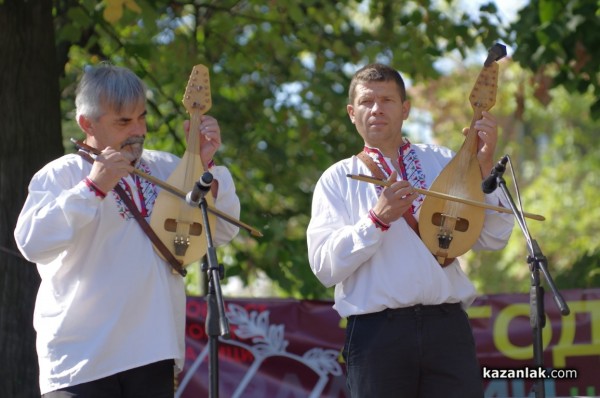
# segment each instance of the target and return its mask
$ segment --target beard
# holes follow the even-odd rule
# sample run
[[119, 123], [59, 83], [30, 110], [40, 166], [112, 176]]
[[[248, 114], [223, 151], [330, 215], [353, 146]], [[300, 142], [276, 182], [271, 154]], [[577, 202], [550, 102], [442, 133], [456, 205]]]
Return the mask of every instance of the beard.
[[141, 157], [143, 150], [143, 144], [145, 140], [145, 136], [138, 136], [134, 137], [131, 137], [124, 141], [121, 145], [120, 151], [127, 160], [133, 164]]

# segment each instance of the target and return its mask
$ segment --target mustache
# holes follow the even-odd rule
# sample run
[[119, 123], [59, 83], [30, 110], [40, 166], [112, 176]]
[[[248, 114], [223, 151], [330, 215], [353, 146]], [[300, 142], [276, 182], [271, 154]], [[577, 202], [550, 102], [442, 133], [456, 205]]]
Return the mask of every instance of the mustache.
[[145, 140], [145, 136], [136, 136], [134, 137], [130, 137], [123, 142], [121, 146], [121, 149], [125, 147], [125, 146], [137, 144], [143, 144]]

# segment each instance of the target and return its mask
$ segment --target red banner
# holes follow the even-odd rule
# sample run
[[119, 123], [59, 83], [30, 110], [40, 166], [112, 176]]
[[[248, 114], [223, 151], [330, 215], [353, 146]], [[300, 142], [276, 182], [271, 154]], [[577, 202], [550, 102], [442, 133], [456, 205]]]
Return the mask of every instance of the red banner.
[[[206, 305], [203, 297], [189, 297], [187, 305], [186, 356], [185, 368], [180, 377], [176, 397], [187, 398], [209, 397], [209, 379], [218, 380], [219, 397], [324, 397], [337, 398], [349, 396], [345, 387], [344, 366], [340, 354], [344, 341], [345, 322], [331, 307], [333, 302], [283, 299], [224, 299], [230, 334], [230, 339], [213, 338], [210, 345], [205, 331]], [[545, 302], [546, 325], [543, 330], [545, 386], [546, 396], [600, 396], [600, 289], [561, 291], [571, 311], [566, 317], [561, 315], [550, 294], [546, 293]], [[504, 294], [479, 297], [468, 311], [475, 336], [485, 389], [486, 397], [522, 397], [530, 395], [534, 382], [531, 372], [538, 369], [534, 366], [529, 298], [526, 294]], [[210, 357], [210, 347], [218, 354], [218, 359]]]

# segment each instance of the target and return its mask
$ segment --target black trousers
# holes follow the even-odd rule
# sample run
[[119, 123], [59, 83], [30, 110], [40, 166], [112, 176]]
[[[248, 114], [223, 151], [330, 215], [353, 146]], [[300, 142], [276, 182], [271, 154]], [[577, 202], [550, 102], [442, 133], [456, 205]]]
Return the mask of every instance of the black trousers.
[[174, 364], [173, 360], [165, 360], [125, 371], [100, 379], [68, 387], [42, 395], [43, 398], [156, 398], [172, 398], [174, 395]]
[[346, 364], [348, 387], [353, 398], [434, 398], [438, 397], [451, 398], [481, 398], [484, 394], [480, 369], [477, 359], [473, 335], [467, 315], [459, 304], [443, 304], [434, 306], [425, 306], [421, 305], [393, 310], [388, 309], [377, 313], [349, 317], [346, 332], [346, 338], [343, 354]]

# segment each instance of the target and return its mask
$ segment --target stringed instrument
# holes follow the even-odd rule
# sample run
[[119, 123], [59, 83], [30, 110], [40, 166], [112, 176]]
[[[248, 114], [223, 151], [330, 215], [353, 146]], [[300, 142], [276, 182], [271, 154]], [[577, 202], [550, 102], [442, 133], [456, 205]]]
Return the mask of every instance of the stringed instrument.
[[[455, 201], [473, 206], [479, 207], [509, 214], [513, 214], [512, 209], [503, 207], [496, 206], [483, 202], [478, 202], [473, 200], [456, 197], [450, 195], [413, 187], [414, 191], [423, 195], [427, 195], [439, 198], [441, 199]], [[385, 187], [390, 187], [395, 182], [379, 179], [368, 175], [360, 174], [356, 175], [350, 174], [346, 174], [347, 177], [355, 180], [362, 181]], [[539, 221], [545, 221], [545, 217], [534, 213], [523, 212], [522, 215], [527, 218], [533, 219]]]
[[[160, 239], [181, 263], [185, 267], [198, 260], [206, 253], [208, 244], [205, 234], [201, 209], [190, 205], [165, 190], [161, 190], [155, 202], [151, 217], [150, 224]], [[200, 177], [205, 172], [200, 154], [199, 136], [198, 132], [202, 117], [212, 106], [209, 75], [207, 67], [199, 64], [193, 67], [182, 102], [190, 117], [190, 123], [187, 148], [178, 166], [165, 183], [184, 192], [190, 192]], [[210, 213], [209, 220], [211, 231], [215, 229], [216, 217]], [[214, 200], [211, 194], [206, 194], [205, 199], [209, 206], [213, 204]], [[158, 250], [156, 251], [164, 258]]]
[[[469, 98], [473, 113], [472, 121], [465, 139], [460, 149], [433, 182], [428, 190], [477, 202], [484, 202], [484, 194], [481, 187], [482, 175], [477, 157], [479, 135], [474, 126], [476, 121], [482, 118], [482, 112], [490, 110], [495, 105], [499, 67], [496, 61], [506, 56], [506, 47], [496, 43], [489, 51], [483, 67], [478, 76]], [[426, 195], [421, 207], [419, 218], [419, 230], [421, 238], [440, 264], [444, 264], [448, 259], [457, 257], [467, 252], [477, 240], [482, 230], [485, 216], [485, 209], [456, 201]]]

